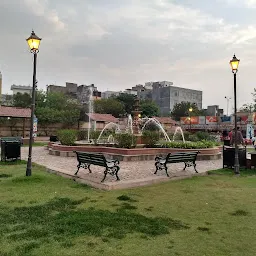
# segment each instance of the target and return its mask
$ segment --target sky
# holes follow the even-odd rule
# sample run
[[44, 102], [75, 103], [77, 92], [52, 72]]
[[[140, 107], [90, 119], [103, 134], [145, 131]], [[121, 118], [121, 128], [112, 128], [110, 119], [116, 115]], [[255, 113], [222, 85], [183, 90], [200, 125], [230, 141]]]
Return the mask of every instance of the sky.
[[29, 50], [25, 39], [29, 37], [32, 29], [42, 39], [38, 55], [37, 78], [39, 88], [45, 90], [47, 84], [53, 84], [65, 86], [65, 82], [74, 82], [80, 84], [95, 84], [100, 91], [111, 90], [124, 90], [138, 84], [143, 84], [149, 81], [172, 81], [174, 85], [203, 91], [203, 106], [217, 104], [226, 111], [227, 107], [225, 96], [231, 97], [230, 110], [233, 105], [233, 76], [229, 63], [235, 53], [240, 62], [239, 71], [237, 75], [237, 94], [238, 106], [252, 102], [252, 93], [255, 86], [253, 77], [256, 57], [255, 45], [256, 41], [256, 0], [9, 0], [0, 2], [0, 30], [1, 36], [0, 59], [0, 68], [3, 78], [3, 93], [10, 93], [11, 84], [26, 85], [32, 85], [32, 79], [33, 57]]

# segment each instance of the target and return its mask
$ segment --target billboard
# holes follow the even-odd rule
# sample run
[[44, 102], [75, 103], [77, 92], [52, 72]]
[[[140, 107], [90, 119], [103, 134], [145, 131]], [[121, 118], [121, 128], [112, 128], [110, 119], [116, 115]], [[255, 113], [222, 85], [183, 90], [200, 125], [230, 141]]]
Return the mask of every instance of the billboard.
[[218, 117], [216, 116], [206, 116], [206, 124], [217, 124], [218, 122]]
[[181, 120], [181, 124], [186, 125], [188, 125], [193, 124], [191, 125], [199, 124], [199, 117], [197, 116], [193, 116], [189, 117], [181, 117], [180, 122]]

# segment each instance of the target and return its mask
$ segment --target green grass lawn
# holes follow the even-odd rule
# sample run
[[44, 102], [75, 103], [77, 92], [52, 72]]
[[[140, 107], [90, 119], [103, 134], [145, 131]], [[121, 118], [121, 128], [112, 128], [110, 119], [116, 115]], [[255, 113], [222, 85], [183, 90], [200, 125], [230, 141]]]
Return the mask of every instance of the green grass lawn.
[[[47, 146], [48, 144], [48, 142], [34, 142], [33, 145], [33, 147], [38, 147]], [[25, 144], [21, 146], [25, 147], [28, 147], [30, 145], [28, 144]]]
[[255, 237], [256, 217], [256, 171], [246, 171], [239, 177], [234, 177], [231, 171], [214, 171], [208, 176], [170, 182], [153, 186], [120, 191], [113, 191], [109, 192], [93, 189], [70, 180], [51, 174], [46, 173], [42, 167], [34, 166], [32, 177], [24, 177], [26, 164], [18, 165], [0, 165], [0, 256], [26, 256], [35, 255], [40, 256], [93, 255], [144, 256], [172, 255], [219, 256], [246, 256], [255, 255], [256, 247]]

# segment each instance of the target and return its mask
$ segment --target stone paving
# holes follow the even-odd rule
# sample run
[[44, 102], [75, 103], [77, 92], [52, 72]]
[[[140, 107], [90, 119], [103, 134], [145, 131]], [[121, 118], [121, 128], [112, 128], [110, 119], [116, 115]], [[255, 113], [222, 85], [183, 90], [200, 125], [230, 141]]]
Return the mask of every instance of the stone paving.
[[[49, 171], [71, 178], [80, 182], [88, 184], [101, 189], [120, 189], [153, 184], [171, 179], [178, 178], [190, 177], [195, 174], [193, 167], [189, 167], [183, 172], [184, 163], [170, 164], [168, 170], [170, 178], [166, 177], [165, 171], [159, 171], [157, 175], [154, 175], [155, 168], [154, 161], [126, 162], [120, 162], [120, 169], [119, 173], [120, 181], [116, 182], [114, 177], [108, 175], [104, 183], [100, 182], [103, 177], [104, 168], [96, 166], [91, 166], [92, 174], [88, 173], [88, 171], [81, 168], [77, 176], [73, 176], [76, 170], [77, 162], [76, 157], [64, 157], [49, 155], [48, 150], [43, 147], [33, 147], [32, 161], [38, 164], [45, 166]], [[200, 174], [202, 174], [210, 170], [222, 168], [222, 159], [218, 160], [206, 161], [197, 161], [197, 169]], [[27, 160], [28, 147], [22, 147], [22, 159]]]

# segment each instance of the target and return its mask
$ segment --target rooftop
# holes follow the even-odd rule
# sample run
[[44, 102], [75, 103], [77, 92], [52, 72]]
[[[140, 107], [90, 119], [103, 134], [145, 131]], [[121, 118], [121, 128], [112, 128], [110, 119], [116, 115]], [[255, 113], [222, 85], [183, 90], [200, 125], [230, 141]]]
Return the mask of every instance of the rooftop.
[[118, 121], [119, 120], [110, 114], [105, 114], [93, 113], [89, 114], [89, 113], [87, 114], [90, 118], [91, 119], [95, 121], [110, 122], [117, 123]]
[[169, 117], [152, 117], [154, 118], [160, 122], [160, 123], [165, 124], [170, 124], [174, 125], [178, 123]]
[[31, 116], [31, 110], [28, 108], [21, 108], [5, 106], [0, 106], [0, 117], [8, 117], [25, 118], [30, 118]]
[[28, 90], [32, 90], [32, 87], [30, 86], [14, 85], [12, 85], [11, 88], [11, 90], [16, 89]]

